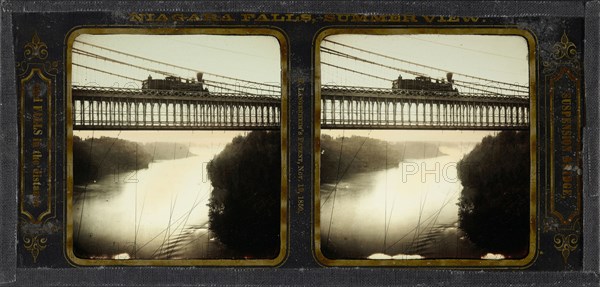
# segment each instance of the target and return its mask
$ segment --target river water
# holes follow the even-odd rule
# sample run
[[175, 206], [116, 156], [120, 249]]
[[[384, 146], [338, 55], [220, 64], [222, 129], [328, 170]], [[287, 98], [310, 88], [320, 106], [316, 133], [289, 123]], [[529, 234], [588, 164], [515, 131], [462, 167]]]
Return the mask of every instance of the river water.
[[[322, 184], [320, 204], [321, 250], [330, 258], [433, 258], [479, 258], [482, 252], [474, 247], [457, 227], [458, 213], [457, 203], [462, 186], [456, 176], [456, 164], [470, 149], [440, 146], [442, 156], [416, 160], [406, 159], [396, 167], [385, 170], [355, 174], [341, 179], [338, 184]], [[109, 259], [194, 259], [231, 257], [233, 253], [217, 240], [208, 229], [208, 202], [212, 188], [206, 173], [206, 164], [232, 139], [228, 139], [211, 148], [192, 146], [190, 157], [152, 162], [146, 169], [111, 175], [84, 186], [75, 186], [72, 211], [74, 220], [73, 233], [75, 254], [82, 258]]]
[[397, 166], [386, 170], [354, 174], [341, 179], [338, 183], [321, 184], [320, 216], [321, 249], [326, 256], [333, 259], [351, 259], [360, 258], [385, 259], [394, 258], [403, 259], [418, 258], [479, 258], [481, 254], [458, 228], [458, 201], [462, 187], [457, 177], [456, 164], [468, 150], [441, 146], [440, 151], [445, 155], [426, 159], [406, 159]]
[[101, 259], [177, 259], [222, 258], [232, 253], [215, 239], [208, 229], [208, 202], [212, 188], [206, 173], [206, 165], [224, 146], [214, 149], [198, 148], [190, 150], [194, 155], [181, 159], [154, 161], [145, 169], [108, 176], [86, 186], [75, 186], [72, 209], [74, 221], [73, 233], [75, 254], [79, 257]]

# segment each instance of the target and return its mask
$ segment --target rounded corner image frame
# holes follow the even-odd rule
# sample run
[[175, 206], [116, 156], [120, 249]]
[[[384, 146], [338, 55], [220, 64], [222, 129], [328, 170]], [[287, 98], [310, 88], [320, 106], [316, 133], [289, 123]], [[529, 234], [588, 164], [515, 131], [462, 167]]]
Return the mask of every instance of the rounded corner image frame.
[[[284, 264], [289, 255], [289, 225], [288, 182], [287, 178], [288, 162], [288, 149], [287, 145], [289, 133], [288, 129], [289, 73], [289, 40], [284, 31], [276, 27], [239, 27], [235, 26], [209, 27], [190, 27], [176, 28], [154, 27], [88, 26], [79, 26], [72, 29], [65, 37], [65, 70], [66, 126], [66, 187], [64, 215], [65, 220], [64, 237], [64, 257], [69, 264], [75, 267], [124, 266], [146, 266], [183, 267], [187, 266], [226, 267], [278, 267]], [[72, 54], [73, 44], [76, 38], [82, 34], [101, 35], [115, 35], [119, 34], [134, 35], [201, 35], [224, 36], [255, 36], [274, 37], [279, 46], [281, 90], [280, 115], [281, 172], [280, 187], [280, 218], [279, 249], [276, 257], [269, 259], [240, 258], [236, 259], [220, 258], [194, 259], [93, 259], [81, 258], [75, 255], [73, 237], [74, 233], [73, 220], [73, 112], [72, 75]]]
[[[313, 153], [314, 157], [314, 195], [312, 220], [313, 256], [318, 263], [325, 267], [393, 267], [416, 268], [469, 269], [524, 269], [534, 264], [539, 254], [538, 250], [539, 242], [539, 219], [541, 205], [539, 195], [540, 183], [538, 179], [539, 169], [538, 157], [540, 152], [537, 148], [538, 135], [537, 130], [542, 123], [538, 121], [537, 112], [539, 105], [537, 80], [538, 81], [539, 56], [537, 52], [538, 46], [538, 39], [532, 31], [514, 26], [492, 27], [488, 26], [424, 27], [383, 27], [379, 28], [365, 27], [325, 27], [318, 32], [313, 40], [314, 117]], [[530, 228], [529, 237], [528, 252], [525, 257], [518, 259], [501, 259], [497, 260], [462, 258], [454, 259], [437, 258], [425, 259], [335, 259], [329, 258], [321, 251], [320, 210], [320, 171], [321, 103], [321, 43], [330, 35], [356, 35], [381, 36], [430, 34], [441, 35], [482, 35], [505, 36], [520, 36], [526, 41], [528, 56], [530, 108], [529, 117], [530, 148], [529, 223]]]

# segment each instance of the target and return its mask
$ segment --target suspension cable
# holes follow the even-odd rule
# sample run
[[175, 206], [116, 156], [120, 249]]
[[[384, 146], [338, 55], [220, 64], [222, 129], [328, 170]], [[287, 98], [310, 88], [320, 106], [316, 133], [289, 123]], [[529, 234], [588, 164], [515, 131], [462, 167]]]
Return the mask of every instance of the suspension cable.
[[[395, 67], [368, 60], [355, 56], [345, 53], [333, 50], [328, 48], [322, 47], [321, 50], [325, 53], [340, 57], [346, 58], [385, 68], [417, 76], [423, 77], [427, 77], [428, 75], [423, 73], [417, 72], [410, 70], [403, 69]], [[468, 88], [484, 92], [490, 92], [484, 88], [489, 88], [489, 86], [483, 84], [466, 81], [459, 80], [455, 80], [451, 82], [458, 86], [463, 86], [472, 85]], [[516, 92], [524, 94], [529, 92], [527, 91], [520, 90], [508, 88], [503, 88], [503, 90]], [[478, 86], [483, 88], [476, 88], [471, 86]], [[487, 81], [494, 82], [494, 81], [483, 79]]]
[[321, 64], [335, 68], [347, 71], [358, 74], [374, 78], [386, 81], [392, 81], [392, 79], [389, 79], [366, 73], [351, 69], [339, 66], [325, 62], [321, 62]]
[[367, 50], [352, 46], [344, 44], [334, 41], [325, 39], [324, 42], [329, 42], [333, 44], [363, 52], [379, 56], [384, 58], [393, 60], [425, 68], [442, 72], [447, 73], [451, 72], [451, 73], [465, 77], [481, 80], [483, 80], [504, 85], [528, 89], [529, 87], [527, 86], [499, 81], [491, 80], [475, 76], [450, 71], [441, 69], [431, 66], [421, 64], [409, 61], [403, 59], [397, 58]]
[[76, 63], [73, 62], [72, 65], [75, 66], [82, 67], [82, 68], [91, 70], [102, 73], [118, 77], [134, 81], [138, 81], [141, 82], [142, 80], [137, 79], [130, 77], [122, 75], [107, 71], [95, 68], [90, 67], [85, 65], [83, 65]]
[[79, 43], [100, 49], [123, 55], [134, 58], [144, 60], [149, 62], [163, 65], [184, 70], [196, 73], [199, 72], [203, 73], [203, 74], [222, 78], [230, 80], [253, 84], [266, 86], [274, 88], [280, 88], [280, 86], [276, 85], [245, 80], [226, 76], [210, 73], [187, 67], [172, 64], [147, 58], [132, 54], [116, 50], [82, 41], [76, 40], [75, 42]]

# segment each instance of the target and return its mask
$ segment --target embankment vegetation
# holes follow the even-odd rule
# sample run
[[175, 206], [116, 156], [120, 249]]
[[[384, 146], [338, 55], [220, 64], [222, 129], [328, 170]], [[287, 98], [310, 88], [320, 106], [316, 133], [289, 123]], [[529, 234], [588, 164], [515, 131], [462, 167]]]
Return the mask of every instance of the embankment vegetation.
[[459, 221], [460, 227], [472, 242], [491, 253], [500, 253], [506, 256], [516, 258], [525, 256], [528, 251], [530, 228], [530, 145], [529, 132], [503, 131], [495, 136], [488, 136], [457, 164], [458, 176], [463, 186], [462, 192], [459, 201]]
[[269, 131], [253, 131], [244, 136], [235, 137], [225, 148], [208, 163], [207, 171], [213, 187], [209, 203], [209, 223], [210, 229], [220, 241], [245, 258], [273, 258], [278, 255], [280, 243], [281, 201], [281, 154], [280, 133]]
[[150, 162], [157, 160], [167, 160], [183, 158], [195, 155], [189, 151], [188, 145], [179, 143], [155, 142], [143, 144], [121, 139], [110, 137], [89, 138], [83, 139], [77, 136], [73, 136], [73, 172], [74, 184], [86, 184], [100, 179], [111, 174], [126, 172], [141, 169], [148, 168]]
[[152, 159], [151, 155], [147, 152], [141, 144], [121, 139], [109, 137], [90, 138], [84, 139], [74, 136], [73, 139], [73, 174], [74, 184], [84, 184], [98, 180], [110, 174], [124, 172], [143, 168], [147, 168]]

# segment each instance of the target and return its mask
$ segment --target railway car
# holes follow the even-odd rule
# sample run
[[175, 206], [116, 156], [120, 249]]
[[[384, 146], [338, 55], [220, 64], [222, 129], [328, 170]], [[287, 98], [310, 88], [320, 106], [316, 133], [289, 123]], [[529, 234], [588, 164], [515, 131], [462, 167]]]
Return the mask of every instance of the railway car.
[[419, 76], [415, 77], [415, 79], [403, 79], [401, 75], [398, 76], [398, 79], [392, 82], [392, 90], [411, 90], [430, 91], [451, 92], [458, 93], [457, 89], [453, 87], [452, 73], [448, 73], [446, 80], [433, 79], [429, 77]]
[[198, 72], [196, 80], [185, 79], [180, 77], [168, 76], [163, 79], [153, 79], [149, 74], [148, 79], [142, 81], [142, 89], [172, 90], [183, 91], [187, 91], [208, 92], [208, 89], [204, 87], [203, 74]]

